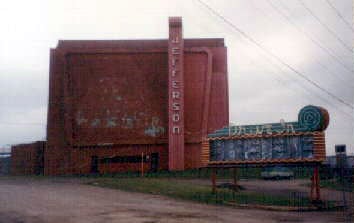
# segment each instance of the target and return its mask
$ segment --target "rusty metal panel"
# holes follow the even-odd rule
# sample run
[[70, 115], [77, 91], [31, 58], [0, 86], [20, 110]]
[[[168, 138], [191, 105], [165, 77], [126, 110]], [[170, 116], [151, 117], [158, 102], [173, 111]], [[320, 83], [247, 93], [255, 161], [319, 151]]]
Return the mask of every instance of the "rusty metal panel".
[[63, 147], [65, 138], [64, 135], [64, 114], [63, 94], [64, 82], [63, 84], [64, 64], [65, 58], [61, 52], [55, 49], [50, 49], [50, 59], [49, 82], [49, 99], [47, 119], [47, 131], [48, 147]]
[[[112, 49], [141, 50], [142, 49], [167, 49], [168, 45], [168, 39], [148, 39], [150, 40], [141, 39], [139, 40], [59, 40], [57, 47], [64, 50], [72, 50], [93, 49], [98, 50], [107, 49], [111, 50]], [[224, 48], [224, 39], [220, 38], [185, 38], [184, 41], [184, 47], [188, 48], [195, 47], [220, 48]]]
[[[65, 129], [73, 128], [68, 137], [73, 137], [73, 145], [122, 144], [137, 143], [135, 144], [165, 143], [167, 139], [167, 116], [166, 112], [167, 102], [167, 51], [141, 51], [140, 53], [116, 50], [115, 53], [103, 52], [96, 54], [92, 51], [68, 52], [66, 57], [67, 75], [71, 78], [63, 85], [70, 85], [68, 91], [72, 94], [66, 95], [72, 99], [64, 103], [64, 110], [68, 111], [68, 105], [73, 108], [66, 121], [73, 124], [65, 125]], [[201, 142], [202, 136], [206, 134], [208, 125], [209, 132], [227, 124], [228, 119], [227, 110], [228, 103], [226, 91], [227, 87], [226, 73], [211, 74], [212, 54], [205, 48], [186, 48], [184, 57], [185, 89], [186, 96], [184, 101], [187, 107], [186, 117], [185, 136], [187, 142]], [[209, 111], [214, 115], [208, 115]]]
[[212, 72], [210, 84], [210, 95], [208, 101], [210, 105], [209, 108], [208, 114], [207, 129], [207, 133], [211, 133], [217, 129], [223, 128], [224, 126], [228, 125], [229, 121], [229, 104], [228, 87], [227, 64], [227, 49], [223, 46], [218, 47], [213, 47], [207, 48], [211, 55], [212, 59], [211, 66]]
[[[185, 115], [185, 134], [187, 142], [201, 142], [203, 135], [206, 135], [207, 126], [208, 122], [209, 102], [210, 98], [211, 72], [211, 56], [210, 52], [204, 49], [204, 50], [198, 48], [185, 54], [185, 64], [184, 68], [185, 72]], [[195, 66], [196, 63], [200, 66]]]

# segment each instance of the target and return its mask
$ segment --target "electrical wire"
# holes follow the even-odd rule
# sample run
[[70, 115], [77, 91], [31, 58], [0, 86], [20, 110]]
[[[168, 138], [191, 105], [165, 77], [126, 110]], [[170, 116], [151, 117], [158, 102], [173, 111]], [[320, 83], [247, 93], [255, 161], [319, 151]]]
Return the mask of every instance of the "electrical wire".
[[[294, 26], [295, 29], [306, 36], [312, 43], [324, 50], [327, 54], [331, 55], [320, 43], [313, 38], [306, 32], [303, 30], [296, 24], [284, 13], [270, 0], [266, 0], [270, 6], [286, 20], [290, 25]], [[334, 76], [340, 80], [343, 81], [342, 83], [352, 89], [354, 86], [347, 80], [342, 79], [342, 77], [331, 72], [327, 66], [323, 64], [315, 58], [313, 59], [325, 70], [330, 74], [333, 76]], [[354, 73], [354, 69], [353, 71], [350, 73]]]
[[[310, 33], [305, 31], [299, 27], [296, 23], [292, 22], [290, 18], [288, 17], [289, 22], [293, 24], [297, 27], [297, 29], [305, 35], [316, 45], [324, 51], [329, 55], [336, 61], [344, 67], [342, 68], [344, 68], [351, 73], [353, 73], [354, 71], [354, 69], [353, 68], [348, 66], [344, 63], [343, 64], [342, 59], [335, 55], [335, 54], [331, 49], [326, 47], [318, 42]], [[285, 10], [289, 12], [291, 15], [291, 10], [284, 4], [280, 1], [278, 1], [280, 7]], [[287, 17], [288, 16], [284, 15], [285, 16]]]
[[337, 36], [335, 32], [331, 29], [324, 23], [321, 20], [302, 0], [298, 0], [299, 3], [308, 11], [311, 16], [315, 18], [315, 20], [323, 26], [328, 32], [332, 34], [334, 38], [338, 40], [342, 45], [343, 47], [352, 53], [354, 52], [352, 48], [353, 47], [348, 46], [344, 41]]
[[307, 77], [302, 73], [294, 68], [279, 57], [264, 47], [258, 42], [246, 33], [231, 22], [228, 20], [222, 15], [212, 8], [207, 4], [201, 0], [196, 0], [215, 15], [222, 20], [240, 34], [240, 35], [254, 44], [264, 52], [269, 55], [283, 65], [292, 71], [300, 77], [305, 80], [309, 83], [339, 102], [344, 105], [354, 110], [354, 106], [332, 93], [327, 90], [312, 80]]
[[349, 29], [354, 32], [353, 24], [351, 24], [346, 20], [332, 3], [328, 0], [326, 0], [326, 1], [331, 8], [335, 13], [343, 22], [345, 24], [346, 24]]
[[[313, 89], [311, 89], [306, 86], [301, 82], [299, 82], [293, 78], [290, 78], [291, 83], [296, 83], [299, 87], [303, 89], [306, 94], [310, 96], [310, 97], [315, 95], [319, 99], [330, 107], [331, 107], [335, 110], [336, 110], [350, 119], [354, 119], [354, 116], [340, 109], [340, 107], [332, 103], [327, 99], [318, 94], [313, 92]], [[286, 74], [280, 66], [273, 62], [266, 56], [262, 57], [268, 64], [275, 68], [275, 70], [271, 70], [271, 71], [266, 73], [271, 73], [275, 75], [271, 76], [270, 77], [270, 78], [274, 78], [278, 84], [282, 86], [287, 85], [288, 85], [287, 80], [282, 80], [287, 76]], [[246, 52], [243, 54], [249, 58], [251, 63], [256, 64], [257, 61], [261, 61], [258, 59], [255, 60]], [[293, 85], [291, 85], [285, 89], [290, 90], [291, 90], [296, 93], [297, 96], [299, 91], [295, 89]], [[305, 103], [312, 103], [312, 100], [309, 100], [309, 97], [303, 97], [299, 99], [307, 102]], [[247, 44], [246, 40], [242, 39], [236, 39], [241, 42], [245, 45], [247, 45]], [[268, 15], [264, 13], [264, 16], [268, 17]], [[269, 67], [265, 67], [266, 70]]]

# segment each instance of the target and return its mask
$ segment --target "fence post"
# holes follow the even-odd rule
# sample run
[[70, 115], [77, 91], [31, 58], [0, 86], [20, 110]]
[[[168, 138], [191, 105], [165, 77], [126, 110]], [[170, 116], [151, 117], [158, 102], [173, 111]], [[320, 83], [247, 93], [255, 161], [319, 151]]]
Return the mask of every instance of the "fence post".
[[[319, 171], [319, 167], [318, 165], [314, 167], [313, 174], [311, 178], [311, 185], [310, 200], [313, 201], [319, 201], [321, 199], [320, 196], [320, 182]], [[315, 194], [317, 195], [314, 195]]]
[[238, 190], [237, 179], [237, 168], [233, 168], [233, 178], [234, 190]]
[[350, 193], [350, 205], [349, 214], [349, 218], [351, 221], [354, 217], [354, 168], [352, 168], [351, 173], [352, 174], [349, 185], [350, 187], [349, 191]]
[[212, 179], [212, 193], [215, 194], [216, 192], [216, 169], [214, 168], [212, 168], [211, 181]]
[[316, 185], [315, 183], [316, 189], [316, 201], [319, 201], [321, 199], [320, 192], [320, 180], [319, 171], [319, 167], [318, 164], [315, 168], [315, 179]]
[[310, 200], [313, 201], [314, 200], [313, 196], [314, 192], [314, 184], [315, 186], [314, 179], [314, 175], [312, 175], [311, 178], [311, 187], [310, 191], [311, 189], [310, 194]]
[[[346, 187], [348, 191], [349, 196], [348, 199], [347, 203], [348, 207], [347, 212], [347, 218], [348, 222], [353, 222], [354, 214], [354, 168], [348, 168], [348, 171], [350, 175], [348, 177], [347, 187]], [[344, 187], [343, 190], [345, 189]]]
[[142, 151], [141, 156], [141, 177], [144, 177], [144, 154]]

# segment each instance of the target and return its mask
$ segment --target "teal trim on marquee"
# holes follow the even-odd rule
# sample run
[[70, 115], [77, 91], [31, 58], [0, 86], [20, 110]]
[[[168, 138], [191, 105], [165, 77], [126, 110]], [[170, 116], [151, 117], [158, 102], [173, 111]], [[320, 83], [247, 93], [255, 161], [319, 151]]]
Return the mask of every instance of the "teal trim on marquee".
[[243, 135], [255, 134], [264, 135], [269, 135], [283, 133], [313, 132], [316, 131], [324, 131], [327, 127], [329, 123], [329, 115], [327, 110], [323, 108], [318, 106], [309, 105], [302, 108], [299, 113], [297, 122], [288, 122], [270, 123], [255, 125], [231, 126], [226, 127], [215, 131], [215, 132], [208, 135], [208, 139], [209, 138], [238, 135], [238, 136]]

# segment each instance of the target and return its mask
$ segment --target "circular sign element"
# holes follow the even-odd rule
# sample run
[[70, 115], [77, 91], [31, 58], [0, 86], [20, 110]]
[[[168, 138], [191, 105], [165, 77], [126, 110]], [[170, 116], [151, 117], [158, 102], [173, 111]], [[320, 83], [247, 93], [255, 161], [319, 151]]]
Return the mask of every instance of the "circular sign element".
[[300, 126], [308, 131], [322, 131], [326, 129], [329, 123], [329, 115], [327, 110], [321, 107], [310, 105], [308, 105], [301, 109], [298, 116], [298, 121]]

